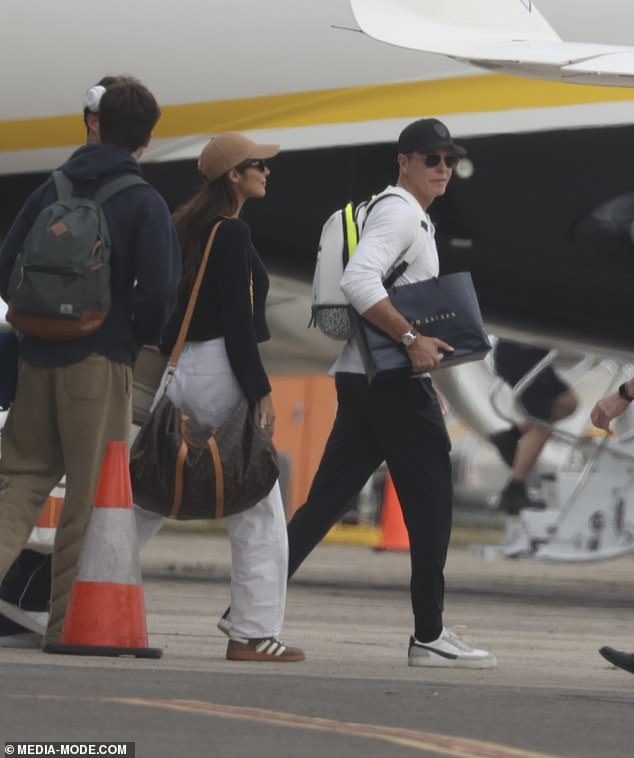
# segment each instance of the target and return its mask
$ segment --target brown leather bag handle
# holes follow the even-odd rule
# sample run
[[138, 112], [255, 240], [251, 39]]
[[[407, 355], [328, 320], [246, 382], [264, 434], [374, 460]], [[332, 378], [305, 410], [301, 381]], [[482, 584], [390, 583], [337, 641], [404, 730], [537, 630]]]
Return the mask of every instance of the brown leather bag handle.
[[173, 375], [186, 340], [187, 335], [200, 290], [214, 240], [219, 227], [222, 223], [222, 219], [215, 223], [210, 233], [192, 289], [177, 339], [169, 358], [168, 363], [168, 370], [171, 369], [171, 374]]

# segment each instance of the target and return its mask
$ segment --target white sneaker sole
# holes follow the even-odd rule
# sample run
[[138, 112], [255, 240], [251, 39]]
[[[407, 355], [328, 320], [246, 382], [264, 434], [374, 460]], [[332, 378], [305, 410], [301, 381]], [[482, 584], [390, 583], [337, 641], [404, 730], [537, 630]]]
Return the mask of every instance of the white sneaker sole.
[[437, 655], [431, 654], [428, 656], [408, 656], [408, 665], [414, 667], [460, 668], [477, 669], [484, 669], [495, 668], [498, 662], [494, 656], [483, 658], [447, 658]]
[[26, 611], [17, 606], [0, 599], [0, 614], [14, 622], [17, 623], [35, 633], [40, 635], [44, 635], [48, 622], [49, 613], [45, 612]]

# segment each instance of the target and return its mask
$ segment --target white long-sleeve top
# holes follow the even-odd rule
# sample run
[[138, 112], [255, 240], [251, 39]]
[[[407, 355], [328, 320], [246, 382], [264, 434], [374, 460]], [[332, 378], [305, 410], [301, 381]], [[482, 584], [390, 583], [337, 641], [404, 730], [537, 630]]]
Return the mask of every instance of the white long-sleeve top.
[[[362, 232], [358, 246], [344, 272], [340, 285], [349, 302], [358, 313], [363, 313], [375, 304], [388, 296], [383, 282], [402, 253], [415, 244], [419, 252], [396, 281], [396, 285], [408, 284], [438, 276], [439, 264], [433, 226], [428, 215], [411, 193], [399, 186], [388, 186], [383, 192], [398, 195], [384, 198], [371, 209]], [[365, 373], [360, 352], [354, 337], [346, 342], [342, 351], [330, 370], [331, 375], [337, 372]]]

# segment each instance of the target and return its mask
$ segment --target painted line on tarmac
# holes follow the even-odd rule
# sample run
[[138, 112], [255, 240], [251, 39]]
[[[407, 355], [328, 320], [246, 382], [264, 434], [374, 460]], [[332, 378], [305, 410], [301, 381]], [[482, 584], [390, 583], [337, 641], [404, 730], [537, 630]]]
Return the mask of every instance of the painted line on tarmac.
[[212, 716], [264, 722], [270, 725], [274, 725], [322, 731], [352, 736], [376, 739], [431, 752], [452, 758], [559, 758], [555, 756], [465, 738], [449, 736], [430, 732], [351, 722], [347, 722], [316, 717], [310, 717], [270, 710], [208, 703], [203, 701], [118, 698], [114, 700], [131, 704], [180, 710]]
[[384, 741], [451, 758], [562, 758], [558, 756], [460, 737], [422, 731], [312, 717], [265, 709], [226, 705], [194, 700], [113, 697], [81, 697], [50, 695], [11, 695], [3, 697], [26, 699], [70, 700], [85, 702], [102, 702], [165, 709], [222, 718], [237, 719], [265, 723], [270, 725], [311, 730]]

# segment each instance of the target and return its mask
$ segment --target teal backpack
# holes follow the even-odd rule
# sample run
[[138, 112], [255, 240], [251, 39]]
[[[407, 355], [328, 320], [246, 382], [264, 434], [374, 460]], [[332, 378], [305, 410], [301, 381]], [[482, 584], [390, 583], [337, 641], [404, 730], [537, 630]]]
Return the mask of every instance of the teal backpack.
[[111, 300], [110, 266], [111, 240], [107, 222], [101, 206], [116, 194], [129, 187], [148, 184], [140, 176], [133, 174], [119, 176], [105, 183], [90, 197], [74, 194], [74, 184], [60, 169], [52, 174], [58, 198], [41, 210], [26, 238], [13, 266], [9, 282], [7, 319], [15, 329], [28, 335], [50, 340], [71, 340], [90, 334], [101, 326], [109, 313]]

